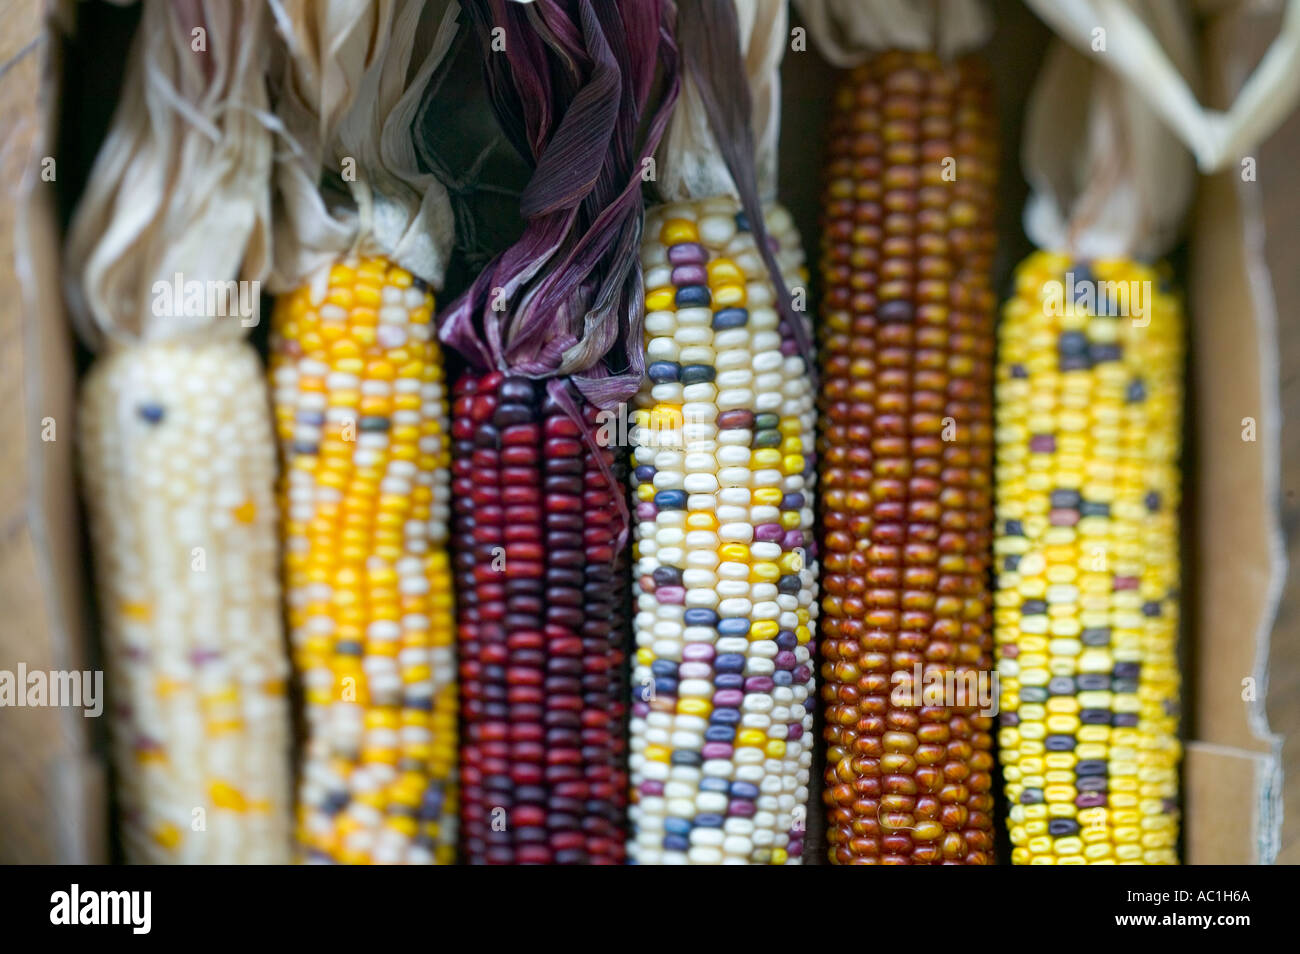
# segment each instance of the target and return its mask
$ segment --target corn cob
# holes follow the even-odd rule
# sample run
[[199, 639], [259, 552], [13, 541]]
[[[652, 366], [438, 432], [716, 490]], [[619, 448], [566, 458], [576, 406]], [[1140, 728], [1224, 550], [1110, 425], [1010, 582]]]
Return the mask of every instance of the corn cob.
[[299, 843], [309, 860], [348, 863], [449, 863], [454, 860], [456, 692], [454, 678], [451, 576], [447, 549], [449, 454], [443, 363], [432, 325], [433, 298], [426, 284], [380, 256], [335, 264], [324, 277], [278, 299], [273, 319], [271, 374], [282, 460], [281, 503], [284, 516], [284, 569], [291, 643], [306, 695], [307, 737], [299, 794]]
[[[776, 310], [776, 292], [739, 205], [728, 197], [659, 206], [648, 213], [641, 256], [646, 293], [646, 380], [641, 390], [634, 423], [637, 607], [631, 738], [633, 859], [641, 863], [800, 863], [811, 759], [813, 688], [811, 655], [816, 606], [816, 567], [812, 540], [815, 412], [811, 381], [792, 333]], [[786, 283], [803, 285], [802, 253], [788, 213], [773, 206], [765, 218]]]
[[988, 574], [991, 541], [993, 301], [992, 291], [994, 134], [986, 74], [973, 58], [945, 64], [931, 54], [890, 51], [853, 70], [837, 93], [831, 129], [823, 255], [823, 468], [824, 568], [821, 654], [827, 754], [823, 795], [831, 863], [992, 863], [992, 697], [982, 707], [976, 698], [926, 697], [926, 686], [948, 677], [969, 693], [993, 666]]
[[[465, 375], [457, 384], [453, 429], [456, 566], [460, 604], [460, 681], [463, 700], [462, 796], [465, 853], [470, 863], [615, 864], [623, 862], [626, 791], [623, 672], [627, 631], [626, 556], [617, 543], [621, 468], [612, 449], [596, 446], [597, 412], [564, 383], [542, 384], [496, 372]], [[581, 411], [581, 425], [547, 390], [564, 388]]]
[[240, 341], [140, 345], [115, 351], [98, 360], [84, 382], [79, 420], [81, 464], [95, 548], [99, 604], [111, 690], [110, 712], [126, 858], [133, 863], [284, 863], [288, 858], [290, 805], [287, 664], [280, 651], [280, 611], [274, 548], [273, 457], [270, 429], [263, 403], [244, 399], [261, 388], [261, 367], [252, 349]]
[[1039, 251], [1020, 264], [1015, 293], [1004, 308], [997, 373], [997, 588], [994, 613], [1001, 688], [1000, 745], [1009, 811], [1014, 864], [1177, 864], [1178, 671], [1176, 662], [1178, 469], [1182, 391], [1182, 319], [1180, 306], [1151, 267], [1127, 260], [1073, 262], [1066, 256]]
[[[463, 848], [470, 863], [620, 863], [625, 859], [626, 769], [624, 674], [627, 634], [625, 463], [613, 448], [606, 411], [634, 394], [642, 372], [640, 338], [633, 333], [642, 296], [633, 253], [642, 230], [641, 173], [661, 134], [678, 87], [669, 3], [523, 6], [501, 0], [474, 0], [463, 7], [486, 53], [489, 94], [503, 131], [533, 168], [519, 207], [527, 223], [517, 242], [487, 263], [470, 287], [440, 318], [440, 339], [462, 351], [473, 370], [459, 384], [453, 410], [454, 532], [465, 741], [461, 748]], [[574, 151], [571, 132], [591, 130], [597, 148]], [[497, 38], [505, 34], [507, 55], [500, 57]]]
[[[117, 790], [126, 860], [135, 863], [283, 863], [289, 859], [290, 766], [289, 710], [275, 549], [272, 432], [259, 360], [233, 318], [257, 318], [243, 289], [256, 286], [267, 270], [272, 136], [265, 119], [269, 19], [263, 5], [252, 1], [176, 4], [144, 0], [119, 104], [68, 229], [64, 275], [70, 311], [85, 344], [101, 353], [82, 384], [78, 425], [82, 482], [90, 521], [106, 667]], [[196, 32], [211, 38], [202, 69], [195, 70], [191, 41]]]

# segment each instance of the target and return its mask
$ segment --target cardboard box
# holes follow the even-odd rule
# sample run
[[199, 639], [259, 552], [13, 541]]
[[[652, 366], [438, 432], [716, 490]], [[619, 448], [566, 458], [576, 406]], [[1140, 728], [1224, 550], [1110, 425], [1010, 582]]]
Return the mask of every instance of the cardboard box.
[[[1270, 632], [1286, 569], [1277, 514], [1280, 421], [1276, 313], [1267, 269], [1300, 270], [1300, 242], [1271, 243], [1260, 225], [1270, 189], [1295, 189], [1287, 175], [1245, 182], [1236, 168], [1202, 181], [1188, 233], [1183, 276], [1191, 326], [1184, 520], [1185, 737], [1183, 858], [1189, 863], [1270, 863], [1278, 851], [1282, 776], [1279, 745], [1264, 716]], [[9, 411], [0, 418], [0, 669], [83, 669], [96, 653], [86, 625], [85, 545], [73, 477], [74, 345], [59, 295], [58, 242], [52, 183], [41, 181], [42, 158], [54, 154], [59, 43], [44, 0], [0, 0], [0, 181], [10, 194], [0, 208], [0, 395]], [[107, 858], [107, 803], [101, 732], [75, 710], [5, 708], [0, 720], [0, 862], [98, 862]], [[1019, 225], [1026, 189], [1018, 165], [1023, 102], [1050, 34], [1022, 5], [997, 2], [998, 27], [990, 51], [999, 99], [1003, 150], [998, 288], [1005, 293], [1010, 271], [1030, 248]], [[812, 51], [788, 54], [784, 68], [783, 199], [797, 217], [810, 257], [818, 247], [823, 129], [835, 73]], [[1253, 12], [1245, 5], [1217, 4], [1202, 33], [1206, 105], [1226, 104], [1275, 29], [1276, 17]], [[810, 861], [822, 860], [818, 802], [814, 801], [809, 825]], [[1247, 418], [1254, 420], [1255, 441], [1241, 439]], [[51, 419], [56, 439], [41, 440]], [[1290, 130], [1300, 143], [1300, 122]]]
[[[85, 585], [74, 477], [74, 402], [73, 341], [62, 311], [53, 189], [57, 179], [57, 156], [51, 182], [45, 157], [53, 157], [58, 96], [59, 44], [51, 20], [52, 8], [41, 0], [3, 0], [0, 9], [0, 175], [6, 195], [0, 206], [0, 400], [7, 411], [0, 417], [0, 647], [0, 670], [84, 670], [91, 652], [82, 611]], [[96, 725], [73, 708], [0, 708], [0, 863], [91, 863], [105, 860], [107, 808], [104, 762], [90, 747]]]
[[[1265, 710], [1271, 633], [1287, 569], [1278, 519], [1281, 412], [1278, 390], [1277, 312], [1266, 257], [1263, 183], [1235, 163], [1222, 173], [1202, 180], [1190, 232], [1190, 262], [1187, 286], [1192, 324], [1191, 418], [1197, 452], [1192, 514], [1185, 531], [1194, 538], [1196, 557], [1186, 569], [1185, 604], [1191, 623], [1191, 670], [1186, 675], [1188, 697], [1184, 775], [1186, 863], [1194, 864], [1267, 864], [1275, 861], [1280, 840], [1282, 788], [1281, 739], [1270, 731]], [[1271, 34], [1268, 20], [1238, 7], [1223, 9], [1207, 22], [1202, 38], [1206, 106], [1226, 108]]]

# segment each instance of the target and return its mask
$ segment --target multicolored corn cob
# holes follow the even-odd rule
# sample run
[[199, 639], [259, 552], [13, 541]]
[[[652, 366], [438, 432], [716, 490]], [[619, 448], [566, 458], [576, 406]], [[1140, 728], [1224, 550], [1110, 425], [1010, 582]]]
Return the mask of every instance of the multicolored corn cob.
[[432, 324], [433, 298], [427, 286], [383, 257], [335, 264], [325, 276], [277, 300], [273, 322], [271, 376], [281, 450], [285, 577], [291, 641], [307, 700], [307, 736], [299, 795], [299, 842], [307, 860], [349, 863], [451, 863], [455, 852], [456, 695], [448, 532], [449, 449], [444, 368]]
[[994, 615], [1001, 689], [1000, 746], [1009, 808], [1013, 862], [1020, 864], [1177, 864], [1179, 742], [1177, 736], [1179, 677], [1177, 666], [1179, 449], [1182, 399], [1183, 337], [1181, 307], [1153, 268], [1128, 260], [1073, 262], [1066, 256], [1038, 251], [1020, 265], [1014, 295], [1004, 307], [997, 375], [997, 586]]
[[994, 242], [994, 128], [987, 75], [972, 57], [945, 64], [931, 54], [890, 51], [851, 72], [837, 94], [831, 129], [822, 270], [825, 288], [822, 314], [824, 575], [821, 653], [827, 751], [824, 796], [830, 862], [842, 864], [987, 864], [993, 861], [991, 717], [994, 705], [989, 570], [992, 517], [992, 388], [994, 299], [990, 276]]
[[[635, 553], [638, 587], [630, 762], [633, 789], [631, 857], [639, 863], [800, 863], [811, 760], [813, 695], [812, 653], [817, 589], [813, 526], [815, 408], [810, 372], [776, 306], [776, 291], [738, 203], [722, 197], [660, 206], [647, 213], [641, 257], [646, 294], [646, 379], [635, 413], [633, 491], [637, 524]], [[788, 213], [772, 206], [765, 217], [776, 258], [788, 285], [806, 286], [801, 247]]]
[[[459, 598], [460, 683], [463, 702], [462, 794], [465, 855], [469, 863], [616, 864], [623, 862], [626, 797], [624, 669], [628, 630], [626, 556], [618, 542], [621, 526], [618, 501], [625, 469], [614, 449], [596, 445], [598, 414], [566, 381], [539, 382], [498, 373], [465, 375], [457, 384], [453, 426], [456, 569]], [[579, 419], [567, 412], [556, 391], [566, 394]]]
[[79, 418], [81, 466], [96, 556], [96, 574], [110, 692], [109, 703], [125, 852], [130, 863], [285, 863], [289, 860], [291, 789], [286, 685], [289, 665], [283, 656], [272, 493], [275, 451], [261, 391], [263, 374], [255, 352], [240, 340], [205, 343], [141, 344], [107, 353], [94, 364], [83, 386]]

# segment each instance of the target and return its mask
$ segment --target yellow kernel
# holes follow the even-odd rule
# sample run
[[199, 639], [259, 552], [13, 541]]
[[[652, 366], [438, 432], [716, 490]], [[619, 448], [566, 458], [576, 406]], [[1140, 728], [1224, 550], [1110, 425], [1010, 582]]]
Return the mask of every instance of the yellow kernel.
[[176, 825], [169, 823], [163, 823], [154, 828], [152, 835], [154, 841], [162, 847], [169, 850], [174, 850], [179, 846], [181, 839], [181, 831]]
[[660, 230], [659, 238], [664, 245], [671, 246], [679, 244], [699, 242], [699, 234], [695, 223], [689, 219], [676, 218], [666, 220]]
[[718, 551], [719, 555], [724, 561], [739, 562], [748, 562], [750, 558], [750, 553], [748, 545], [737, 543], [729, 543], [720, 547]]
[[715, 310], [724, 308], [743, 307], [747, 306], [747, 292], [745, 286], [740, 284], [724, 284], [712, 290], [712, 302]]
[[647, 311], [657, 311], [672, 310], [675, 303], [675, 289], [670, 286], [652, 291], [646, 295], [645, 306]]
[[706, 699], [682, 698], [678, 700], [676, 710], [679, 714], [707, 718], [712, 712], [712, 703]]
[[716, 286], [722, 284], [743, 284], [745, 280], [743, 272], [732, 260], [726, 257], [720, 256], [710, 261], [706, 266], [710, 286]]
[[215, 780], [209, 787], [209, 796], [217, 808], [240, 812], [244, 811], [246, 807], [246, 802], [242, 793], [227, 783]]

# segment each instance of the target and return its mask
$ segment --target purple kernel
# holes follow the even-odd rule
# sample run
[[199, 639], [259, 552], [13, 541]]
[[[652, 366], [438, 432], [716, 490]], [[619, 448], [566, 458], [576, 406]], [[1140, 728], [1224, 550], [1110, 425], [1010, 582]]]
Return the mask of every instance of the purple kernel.
[[675, 266], [695, 264], [704, 264], [707, 260], [707, 252], [700, 243], [682, 243], [668, 247], [667, 255], [669, 263]]
[[657, 589], [655, 594], [660, 604], [671, 605], [680, 605], [684, 604], [685, 592], [685, 588], [681, 586], [662, 586]]
[[727, 689], [716, 692], [713, 697], [712, 701], [715, 708], [739, 708], [743, 702], [744, 696], [744, 691], [737, 689]]
[[703, 265], [694, 264], [676, 266], [671, 273], [672, 284], [679, 287], [687, 285], [701, 285], [709, 283], [707, 272]]

